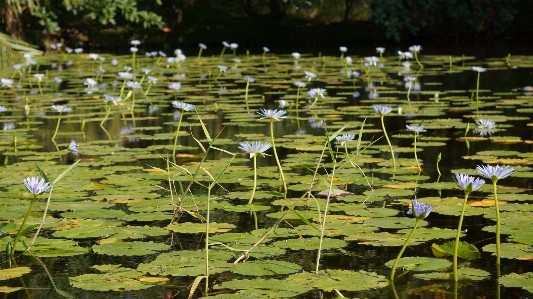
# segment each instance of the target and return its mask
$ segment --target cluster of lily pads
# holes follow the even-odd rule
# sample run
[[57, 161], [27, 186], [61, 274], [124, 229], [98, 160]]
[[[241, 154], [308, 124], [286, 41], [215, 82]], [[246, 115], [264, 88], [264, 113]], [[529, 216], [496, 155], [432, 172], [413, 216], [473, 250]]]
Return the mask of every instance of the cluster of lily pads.
[[[13, 68], [0, 73], [2, 87], [0, 98], [3, 188], [0, 232], [7, 255], [2, 272], [7, 278], [26, 277], [34, 260], [16, 257], [35, 256], [60, 296], [90, 297], [89, 291], [172, 291], [213, 298], [251, 298], [292, 297], [311, 292], [333, 292], [339, 296], [366, 296], [359, 292], [384, 292], [389, 285], [397, 296], [396, 283], [454, 281], [456, 295], [461, 293], [458, 282], [496, 278], [499, 284], [530, 288], [526, 282], [532, 274], [499, 270], [508, 261], [531, 259], [532, 234], [519, 222], [532, 220], [530, 190], [521, 180], [533, 177], [531, 154], [525, 147], [533, 141], [503, 134], [514, 125], [529, 127], [530, 98], [513, 90], [503, 96], [480, 88], [480, 80], [496, 70], [513, 71], [513, 58], [476, 61], [474, 57], [421, 55], [421, 46], [412, 46], [408, 52], [389, 53], [382, 47], [375, 49], [380, 56], [347, 56], [348, 49], [341, 46], [341, 56], [272, 53], [266, 46], [261, 55], [239, 54], [237, 44], [224, 42], [220, 55], [202, 56], [207, 46], [200, 43], [198, 56], [192, 59], [177, 49], [173, 58], [133, 40], [130, 55], [88, 54], [56, 45], [42, 58], [28, 55], [13, 62]], [[481, 250], [496, 255], [496, 271], [474, 263], [481, 255], [477, 247], [459, 239], [472, 236], [462, 226], [468, 216], [480, 216], [497, 224], [480, 228], [494, 235]], [[93, 270], [68, 277], [70, 286], [58, 286], [45, 261], [55, 259], [68, 260], [81, 255], [97, 255]], [[457, 76], [477, 72], [469, 91], [440, 89], [439, 76]], [[430, 213], [459, 217], [456, 230], [431, 222]], [[372, 260], [375, 250], [384, 253], [383, 267], [350, 262], [355, 259]], [[3, 292], [32, 291], [24, 283], [4, 285]], [[485, 189], [483, 180], [472, 176], [476, 171], [463, 165], [477, 165], [477, 173], [493, 182], [492, 190]], [[431, 254], [418, 254], [419, 249], [435, 240], [455, 240], [431, 246]], [[496, 182], [513, 174], [514, 182], [497, 190]], [[176, 285], [169, 277], [188, 277], [187, 285]], [[341, 266], [330, 262], [330, 255], [348, 262]], [[48, 194], [47, 201], [39, 201], [41, 194]], [[415, 216], [414, 226], [405, 211]], [[463, 189], [464, 199], [455, 197]], [[445, 162], [442, 173], [438, 162]], [[474, 200], [468, 196], [477, 190]]]

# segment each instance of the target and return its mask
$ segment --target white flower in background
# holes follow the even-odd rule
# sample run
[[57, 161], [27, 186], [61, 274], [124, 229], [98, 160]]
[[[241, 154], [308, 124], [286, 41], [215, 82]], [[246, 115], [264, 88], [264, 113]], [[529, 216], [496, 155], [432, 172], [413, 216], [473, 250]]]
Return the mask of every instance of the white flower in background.
[[87, 56], [89, 56], [89, 59], [93, 60], [97, 60], [99, 56], [97, 55], [99, 54], [91, 53]]
[[340, 146], [344, 146], [347, 141], [349, 141], [354, 140], [355, 136], [354, 134], [343, 134], [345, 135], [338, 136], [335, 138], [337, 142], [340, 142]]
[[311, 97], [316, 97], [320, 96], [320, 97], [324, 98], [324, 95], [327, 94], [326, 89], [318, 88], [314, 88], [308, 91], [308, 95]]
[[52, 104], [52, 109], [53, 109], [59, 112], [71, 112], [72, 110], [71, 108], [66, 106], [60, 105], [56, 105], [55, 103], [53, 106]]
[[191, 111], [195, 110], [195, 105], [183, 102], [177, 101], [173, 101], [172, 103], [173, 107], [178, 108], [176, 109], [181, 109], [185, 111]]
[[472, 67], [473, 70], [479, 72], [485, 72], [486, 70], [485, 68], [481, 67], [473, 66], [475, 67]]
[[45, 75], [40, 73], [36, 73], [38, 74], [34, 74], [33, 77], [39, 81], [42, 81]]
[[270, 148], [271, 148], [271, 144], [267, 142], [266, 143], [262, 143], [259, 141], [254, 141], [250, 143], [246, 141], [247, 142], [243, 142], [239, 143], [239, 147], [237, 147], [250, 155], [249, 157], [252, 158], [255, 156], [259, 155], [264, 156], [264, 152]]
[[300, 53], [296, 52], [294, 52], [291, 54], [294, 59], [300, 59], [301, 57]]
[[176, 91], [181, 89], [181, 84], [177, 82], [174, 82], [168, 85], [168, 87], [169, 89], [174, 90]]
[[130, 43], [131, 45], [136, 46], [140, 45], [142, 43], [138, 40], [132, 40]]
[[97, 85], [98, 84], [97, 81], [91, 78], [87, 78], [84, 83], [85, 86], [86, 84], [88, 88], [95, 88]]
[[340, 49], [339, 50], [344, 53], [345, 52], [347, 52], [347, 47], [342, 46], [338, 48]]
[[264, 52], [270, 52], [270, 49], [268, 47], [264, 47], [262, 48]]
[[205, 44], [201, 43], [199, 43], [198, 46], [204, 50], [208, 48], [207, 47]]
[[383, 47], [376, 47], [376, 52], [382, 54], [385, 52], [385, 48]]

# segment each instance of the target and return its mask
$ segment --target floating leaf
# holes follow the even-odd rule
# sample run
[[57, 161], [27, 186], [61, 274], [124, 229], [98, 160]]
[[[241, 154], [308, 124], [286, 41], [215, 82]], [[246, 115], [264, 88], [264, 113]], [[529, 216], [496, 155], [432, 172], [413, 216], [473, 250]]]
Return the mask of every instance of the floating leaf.
[[235, 265], [231, 270], [231, 272], [243, 275], [256, 276], [264, 276], [284, 274], [289, 274], [297, 272], [303, 268], [300, 265], [288, 262], [283, 261], [271, 260], [256, 260], [254, 261], [249, 261], [245, 263], [240, 263]]
[[16, 268], [2, 269], [0, 271], [0, 280], [7, 280], [13, 278], [20, 277], [31, 272], [31, 269], [27, 267], [14, 267]]
[[98, 245], [94, 245], [92, 248], [95, 253], [110, 255], [115, 256], [140, 256], [155, 253], [159, 251], [169, 250], [171, 246], [161, 243], [156, 243], [151, 241], [147, 242], [133, 241], [135, 242], [119, 242], [105, 243]]
[[498, 280], [501, 284], [507, 287], [519, 287], [524, 289], [532, 293], [533, 293], [533, 272], [527, 272], [522, 274], [512, 273], [501, 276]]
[[[480, 253], [477, 248], [473, 245], [466, 242], [460, 241], [459, 243], [457, 256], [469, 260], [476, 259], [480, 257]], [[442, 245], [432, 244], [432, 250], [436, 257], [453, 256], [455, 251], [455, 241], [451, 241]]]

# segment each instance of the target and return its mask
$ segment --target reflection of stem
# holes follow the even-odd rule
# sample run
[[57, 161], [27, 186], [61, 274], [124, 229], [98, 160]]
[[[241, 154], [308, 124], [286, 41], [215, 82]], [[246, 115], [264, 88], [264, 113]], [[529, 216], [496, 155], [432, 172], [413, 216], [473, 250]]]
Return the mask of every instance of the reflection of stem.
[[11, 253], [11, 255], [13, 255], [16, 249], [16, 246], [18, 242], [20, 236], [27, 221], [28, 217], [31, 212], [34, 205], [37, 200], [37, 195], [34, 195], [34, 197], [31, 202], [28, 210], [18, 231], [13, 243]]
[[406, 248], [409, 243], [409, 242], [418, 226], [421, 220], [422, 219], [416, 218], [416, 221], [412, 231], [411, 232], [407, 239], [402, 248], [398, 254], [396, 259], [393, 265], [391, 272], [390, 281], [392, 282], [394, 281], [395, 271], [399, 261]]
[[184, 109], [183, 108], [180, 114], [180, 117], [178, 125], [176, 132], [174, 144], [173, 151], [173, 162], [176, 163], [176, 150], [178, 138], [180, 128], [184, 111]]
[[390, 149], [393, 162], [393, 166], [394, 168], [396, 167], [396, 163], [394, 154], [392, 146], [389, 138], [388, 137], [385, 127], [384, 120], [384, 115], [381, 115], [381, 121], [383, 130]]
[[500, 247], [500, 219], [499, 206], [497, 196], [497, 188], [496, 184], [497, 180], [493, 180], [493, 190], [495, 203], [496, 213], [496, 257], [497, 255], [496, 263], [499, 268], [500, 262], [500, 252], [501, 254]]
[[[32, 298], [29, 292], [29, 287], [28, 289], [25, 283], [25, 282], [22, 277], [19, 277], [19, 279], [21, 283], [22, 287], [25, 291], [27, 298], [31, 299]], [[14, 268], [15, 268], [19, 267], [18, 266], [15, 258], [11, 256], [10, 259], [10, 264], [12, 261]]]
[[258, 220], [256, 211], [252, 211], [252, 212], [254, 219], [255, 229], [258, 230]]
[[61, 110], [59, 116], [57, 123], [55, 131], [53, 137], [52, 135], [52, 140], [54, 140], [57, 134], [60, 124], [62, 112]]
[[255, 193], [257, 185], [257, 162], [256, 164], [257, 158], [257, 154], [254, 154], [253, 158], [254, 174], [254, 181], [252, 193], [250, 198], [248, 204], [251, 204], [253, 200]]
[[391, 288], [393, 292], [394, 296], [395, 299], [399, 299], [399, 297], [396, 290], [395, 285], [393, 280], [391, 280], [390, 283]]
[[454, 281], [458, 281], [457, 259], [459, 245], [459, 241], [460, 237], [462, 224], [466, 207], [469, 193], [465, 191], [465, 197], [459, 221], [455, 243], [453, 260], [454, 272]]
[[275, 145], [274, 138], [273, 124], [274, 120], [271, 120], [270, 123], [270, 131], [272, 142], [272, 146], [275, 158], [280, 174], [280, 178], [282, 181], [284, 189], [284, 194], [286, 195], [288, 191], [283, 171], [277, 153]]

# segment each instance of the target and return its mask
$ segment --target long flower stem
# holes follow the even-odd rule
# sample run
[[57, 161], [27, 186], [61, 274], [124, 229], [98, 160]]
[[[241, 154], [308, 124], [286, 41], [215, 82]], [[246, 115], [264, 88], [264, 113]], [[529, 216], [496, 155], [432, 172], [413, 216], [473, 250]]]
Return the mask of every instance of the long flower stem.
[[384, 115], [381, 115], [381, 119], [382, 127], [384, 134], [389, 146], [391, 153], [393, 164], [394, 169], [396, 167], [396, 163], [394, 154], [393, 150], [392, 145], [388, 136], [386, 130], [384, 122]]
[[477, 80], [476, 89], [476, 102], [480, 101], [479, 100], [479, 88], [480, 76], [481, 72], [478, 72]]
[[251, 204], [254, 198], [255, 193], [257, 185], [257, 155], [255, 155], [253, 156], [254, 176], [254, 182], [251, 196], [249, 200], [248, 204]]
[[416, 147], [417, 137], [418, 134], [419, 133], [415, 132], [414, 143], [414, 153], [415, 159], [420, 173], [421, 169], [421, 167], [418, 160], [417, 155], [417, 145]]
[[56, 127], [54, 134], [51, 139], [54, 140], [58, 132], [58, 131], [60, 124], [62, 112], [61, 110], [59, 116]]
[[419, 52], [415, 51], [414, 54], [416, 60], [418, 65], [419, 65], [422, 70], [424, 68], [420, 61], [419, 60], [418, 55], [417, 53]]
[[324, 210], [324, 216], [322, 219], [321, 227], [321, 232], [318, 251], [317, 256], [316, 263], [315, 274], [318, 274], [319, 270], [321, 256], [321, 252], [325, 233], [326, 219], [327, 214], [329, 205], [332, 195], [333, 193], [334, 195], [333, 187], [334, 177], [335, 179], [336, 162], [331, 173], [331, 178], [329, 184], [328, 197], [327, 195], [326, 204]]
[[407, 95], [408, 103], [410, 106], [410, 94], [412, 85], [412, 81], [410, 79], [409, 82], [408, 90]]
[[391, 271], [390, 280], [391, 282], [394, 281], [395, 271], [397, 267], [399, 261], [409, 243], [409, 242], [418, 226], [421, 220], [422, 219], [416, 219], [416, 221], [411, 233], [410, 234], [407, 239], [402, 248], [398, 254], [396, 259], [394, 263]]
[[498, 201], [497, 196], [497, 180], [496, 180], [494, 181], [493, 182], [493, 190], [495, 203], [496, 213], [496, 257], [497, 255], [496, 263], [499, 267], [500, 263], [500, 253], [501, 255], [500, 246], [500, 217]]
[[250, 115], [249, 106], [247, 101], [248, 95], [248, 90], [250, 82], [248, 79], [247, 82], [245, 90], [245, 102], [248, 115], [249, 113]]
[[209, 231], [210, 211], [210, 198], [212, 186], [211, 184], [208, 189], [207, 205], [206, 218], [206, 232], [205, 245], [206, 265], [205, 275], [206, 277], [206, 286], [205, 291], [207, 295], [208, 288], [209, 282], [208, 284], [209, 272]]
[[18, 242], [20, 236], [27, 221], [28, 217], [32, 210], [35, 203], [36, 201], [37, 203], [37, 197], [35, 194], [34, 197], [31, 202], [28, 210], [18, 231], [13, 242], [11, 253], [11, 255], [13, 255], [16, 249], [16, 246]]
[[280, 177], [282, 181], [284, 189], [284, 194], [287, 194], [288, 191], [283, 171], [277, 153], [274, 139], [273, 122], [275, 121], [271, 120], [270, 123], [270, 130], [272, 145], [272, 147], [277, 165], [280, 173]]
[[465, 196], [461, 213], [458, 226], [455, 242], [454, 253], [453, 259], [454, 275], [454, 281], [458, 281], [458, 276], [457, 261], [459, 245], [459, 241], [461, 233], [462, 225], [468, 197], [469, 193], [465, 192]]
[[173, 149], [173, 155], [172, 153], [173, 158], [173, 162], [176, 163], [176, 150], [178, 139], [179, 132], [183, 116], [184, 110], [183, 108], [180, 114], [180, 118], [178, 124], [178, 126], [176, 132]]

